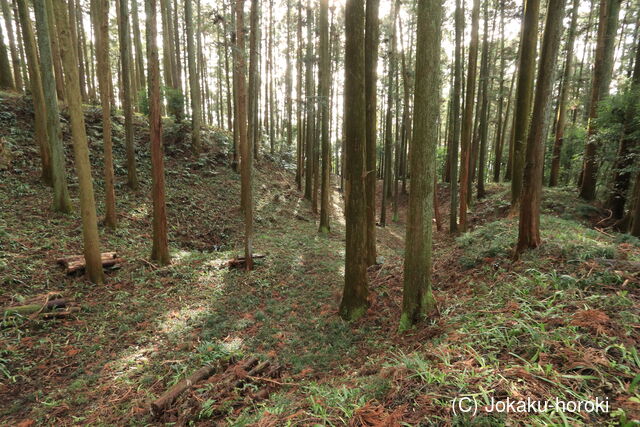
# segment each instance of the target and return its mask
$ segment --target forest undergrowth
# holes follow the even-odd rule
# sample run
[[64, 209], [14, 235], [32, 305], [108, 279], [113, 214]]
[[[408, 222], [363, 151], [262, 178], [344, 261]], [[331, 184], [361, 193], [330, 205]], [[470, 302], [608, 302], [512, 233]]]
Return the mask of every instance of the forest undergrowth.
[[[517, 239], [517, 219], [508, 217], [509, 196], [506, 185], [489, 185], [487, 198], [472, 204], [471, 231], [453, 239], [446, 231], [448, 195], [443, 184], [438, 191], [444, 230], [435, 232], [434, 292], [438, 309], [429, 320], [402, 335], [397, 332], [402, 297], [403, 221], [404, 198], [400, 203], [400, 221], [377, 229], [381, 264], [369, 269], [370, 307], [363, 319], [349, 325], [336, 314], [344, 279], [344, 230], [340, 194], [335, 187], [331, 234], [318, 235], [318, 220], [295, 187], [294, 176], [272, 157], [257, 162], [255, 175], [256, 251], [265, 255], [251, 272], [226, 268], [226, 262], [241, 253], [240, 178], [230, 167], [229, 135], [211, 128], [205, 134], [206, 153], [194, 158], [186, 153], [179, 125], [165, 122], [167, 197], [171, 265], [162, 268], [148, 261], [151, 245], [149, 153], [144, 119], [135, 118], [141, 188], [134, 193], [127, 189], [121, 117], [113, 117], [118, 227], [114, 232], [101, 228], [102, 247], [125, 259], [118, 268], [108, 272], [105, 286], [91, 285], [81, 277], [67, 276], [56, 263], [56, 258], [82, 253], [80, 214], [62, 215], [50, 211], [50, 190], [39, 181], [37, 150], [33, 144], [29, 103], [17, 96], [0, 103], [0, 133], [8, 160], [0, 174], [0, 306], [19, 305], [36, 297], [58, 292], [82, 308], [74, 316], [56, 320], [4, 319], [0, 331], [0, 419], [2, 425], [140, 425], [168, 423], [204, 425], [389, 425], [622, 424], [640, 417], [640, 310], [640, 240], [598, 227], [606, 212], [577, 200], [572, 189], [545, 189], [541, 230], [544, 245], [514, 261], [512, 252]], [[609, 400], [608, 413], [564, 412], [489, 414], [490, 399]], [[205, 365], [217, 365], [216, 375], [180, 396], [160, 417], [149, 413], [149, 403], [179, 381]], [[100, 214], [103, 207], [100, 112], [94, 108], [85, 110]], [[237, 367], [238, 385], [222, 391], [218, 385], [227, 369], [252, 356], [278, 367], [274, 377], [251, 375]], [[476, 417], [454, 412], [453, 398], [472, 397], [479, 407]], [[66, 149], [70, 151], [67, 124], [63, 119]], [[69, 186], [77, 207], [77, 183]]]

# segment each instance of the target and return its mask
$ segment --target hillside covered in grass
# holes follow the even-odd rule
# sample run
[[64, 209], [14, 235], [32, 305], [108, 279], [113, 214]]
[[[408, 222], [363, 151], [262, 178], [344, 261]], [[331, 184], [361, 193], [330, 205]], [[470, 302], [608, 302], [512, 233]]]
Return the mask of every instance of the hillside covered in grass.
[[[124, 259], [116, 269], [108, 270], [106, 284], [97, 287], [76, 275], [67, 275], [55, 261], [62, 256], [83, 253], [76, 186], [70, 185], [75, 211], [67, 216], [50, 211], [50, 190], [40, 182], [27, 99], [2, 95], [0, 125], [4, 161], [0, 175], [0, 307], [47, 302], [47, 295], [61, 294], [80, 309], [68, 317], [47, 319], [30, 316], [5, 316], [0, 327], [0, 424], [7, 425], [316, 425], [618, 425], [640, 419], [640, 289], [640, 240], [598, 228], [601, 209], [578, 201], [571, 189], [545, 190], [541, 226], [543, 245], [514, 261], [513, 248], [517, 239], [517, 219], [508, 217], [508, 190], [504, 185], [490, 185], [488, 197], [474, 205], [471, 215], [472, 230], [455, 238], [440, 230], [434, 236], [434, 292], [438, 309], [429, 320], [402, 334], [397, 331], [401, 308], [405, 199], [400, 200], [400, 220], [377, 230], [381, 264], [369, 268], [370, 308], [358, 322], [344, 322], [337, 314], [344, 278], [344, 225], [341, 193], [335, 187], [332, 202], [334, 223], [330, 235], [318, 235], [318, 219], [297, 189], [292, 175], [278, 158], [264, 158], [256, 164], [254, 189], [256, 210], [255, 251], [265, 255], [250, 273], [227, 267], [242, 251], [239, 176], [230, 166], [229, 136], [223, 131], [206, 129], [206, 151], [196, 158], [185, 153], [183, 135], [170, 120], [165, 123], [167, 199], [171, 264], [163, 267], [149, 261], [151, 222], [149, 155], [145, 119], [135, 116], [141, 186], [135, 193], [125, 188], [126, 175], [120, 116], [113, 117], [118, 226], [113, 232], [100, 227], [101, 246]], [[491, 399], [518, 399], [581, 401], [607, 399], [608, 412], [550, 410], [540, 413], [491, 413]], [[149, 405], [174, 385], [205, 366], [212, 366], [212, 376], [178, 396], [159, 416]], [[96, 189], [101, 189], [101, 127], [94, 108], [85, 110]], [[477, 414], [461, 413], [453, 402], [463, 397], [476, 399]], [[438, 191], [442, 216], [448, 209], [448, 194], [444, 187]], [[103, 194], [96, 192], [100, 217]], [[65, 145], [69, 150], [68, 129], [64, 125]]]

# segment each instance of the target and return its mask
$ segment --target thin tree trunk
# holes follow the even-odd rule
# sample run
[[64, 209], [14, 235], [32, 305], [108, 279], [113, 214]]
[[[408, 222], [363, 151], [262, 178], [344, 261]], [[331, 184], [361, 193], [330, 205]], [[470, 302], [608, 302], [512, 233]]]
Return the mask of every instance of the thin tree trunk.
[[558, 105], [558, 110], [556, 122], [555, 135], [549, 181], [549, 186], [553, 187], [558, 185], [559, 172], [560, 168], [560, 158], [564, 137], [564, 133], [566, 122], [567, 109], [566, 104], [567, 101], [572, 71], [573, 51], [577, 22], [579, 0], [573, 0], [572, 11], [572, 16], [566, 43], [566, 55]]
[[153, 241], [151, 259], [162, 265], [170, 264], [170, 258], [168, 246], [164, 168], [162, 134], [162, 123], [160, 109], [161, 100], [160, 93], [160, 72], [157, 42], [157, 0], [145, 0], [146, 26], [146, 42], [148, 73], [149, 121], [150, 129], [152, 176], [153, 226]]
[[[477, 198], [480, 199], [484, 198], [486, 194], [484, 183], [485, 179], [486, 156], [490, 110], [489, 97], [489, 81], [490, 77], [489, 73], [490, 67], [489, 49], [488, 24], [489, 18], [488, 5], [488, 1], [485, 1], [484, 8], [484, 21], [483, 44], [480, 75], [481, 93], [482, 91], [479, 130], [479, 153], [477, 183]], [[491, 32], [491, 39], [493, 43], [493, 33], [495, 26], [495, 14]]]
[[191, 128], [192, 134], [191, 147], [194, 154], [198, 154], [202, 151], [201, 134], [200, 130], [201, 114], [200, 85], [198, 76], [196, 58], [196, 49], [194, 37], [193, 9], [191, 0], [185, 0], [184, 4], [185, 16], [185, 24], [187, 36], [187, 54], [189, 74], [190, 97], [191, 103], [191, 118], [192, 124]]
[[475, 91], [477, 68], [478, 46], [479, 16], [480, 0], [473, 0], [471, 37], [469, 49], [469, 57], [467, 82], [464, 113], [462, 123], [461, 150], [460, 191], [460, 204], [459, 213], [460, 217], [459, 230], [464, 232], [467, 228], [467, 196], [469, 182], [471, 178], [471, 151], [473, 124], [473, 100]]
[[507, 121], [507, 115], [503, 116], [504, 92], [505, 69], [506, 65], [504, 41], [505, 37], [505, 25], [504, 20], [505, 10], [505, 1], [501, 0], [499, 5], [500, 9], [500, 78], [500, 86], [498, 96], [498, 104], [497, 121], [495, 134], [494, 151], [493, 182], [497, 183], [500, 182], [501, 165], [503, 148], [503, 123]]
[[304, 195], [305, 199], [313, 202], [313, 178], [314, 174], [313, 165], [314, 156], [313, 151], [313, 143], [315, 131], [315, 108], [313, 76], [313, 33], [312, 29], [313, 23], [313, 10], [311, 6], [311, 0], [307, 6], [307, 18], [306, 22], [307, 32], [307, 37], [306, 56], [305, 61], [306, 65], [305, 84], [305, 102], [307, 115], [305, 124], [306, 134], [306, 146], [305, 150], [306, 154], [305, 171], [305, 191]]
[[130, 72], [131, 66], [131, 42], [128, 18], [129, 11], [128, 4], [128, 0], [118, 0], [120, 5], [120, 10], [121, 16], [118, 17], [119, 31], [119, 39], [121, 62], [121, 71], [123, 86], [123, 110], [125, 125], [125, 143], [127, 162], [127, 184], [131, 190], [136, 190], [138, 187], [138, 182], [136, 166], [135, 148], [135, 144], [133, 132], [133, 119], [132, 96], [131, 80], [132, 73]]
[[53, 183], [50, 148], [47, 135], [47, 119], [45, 103], [41, 77], [40, 73], [36, 42], [31, 23], [28, 7], [25, 0], [18, 0], [18, 7], [29, 71], [29, 78], [31, 86], [31, 93], [33, 98], [35, 121], [34, 119], [35, 135], [35, 141], [39, 149], [42, 165], [42, 169], [41, 178], [45, 184], [50, 185]]
[[19, 92], [23, 92], [23, 84], [21, 74], [20, 59], [15, 40], [12, 22], [11, 10], [9, 7], [7, 0], [0, 0], [0, 3], [5, 23], [5, 28], [7, 31], [11, 56], [11, 60], [13, 69], [13, 81], [15, 89]]
[[104, 156], [105, 198], [105, 225], [110, 228], [115, 228], [117, 223], [116, 214], [114, 180], [112, 147], [111, 110], [110, 98], [109, 94], [111, 90], [111, 79], [109, 53], [109, 30], [108, 26], [109, 8], [109, 0], [93, 0], [93, 15], [97, 55], [98, 79], [99, 88], [102, 111], [102, 124], [103, 134]]
[[375, 218], [376, 202], [376, 142], [377, 120], [376, 116], [377, 110], [376, 78], [378, 58], [379, 32], [379, 0], [366, 0], [365, 19], [365, 79], [366, 127], [365, 165], [366, 171], [365, 187], [366, 195], [366, 257], [368, 265], [374, 265], [376, 261], [376, 222]]
[[139, 91], [143, 90], [146, 86], [144, 62], [144, 55], [143, 46], [141, 40], [141, 34], [139, 23], [140, 21], [138, 15], [138, 0], [132, 0], [131, 7], [132, 28], [134, 41], [135, 53], [136, 70], [137, 86]]
[[455, 51], [454, 82], [452, 112], [453, 120], [453, 128], [451, 144], [451, 158], [450, 162], [451, 166], [450, 179], [450, 214], [449, 231], [452, 235], [458, 232], [457, 209], [458, 211], [458, 155], [461, 130], [460, 116], [461, 108], [462, 82], [462, 35], [464, 31], [464, 18], [460, 0], [456, 0], [455, 21]]
[[320, 0], [320, 10], [319, 23], [320, 37], [319, 56], [320, 66], [319, 72], [320, 94], [319, 105], [321, 116], [322, 164], [320, 215], [319, 231], [324, 234], [328, 233], [330, 229], [330, 205], [329, 205], [331, 190], [330, 175], [331, 159], [330, 140], [329, 117], [331, 108], [330, 101], [330, 64], [328, 10], [328, 0]]

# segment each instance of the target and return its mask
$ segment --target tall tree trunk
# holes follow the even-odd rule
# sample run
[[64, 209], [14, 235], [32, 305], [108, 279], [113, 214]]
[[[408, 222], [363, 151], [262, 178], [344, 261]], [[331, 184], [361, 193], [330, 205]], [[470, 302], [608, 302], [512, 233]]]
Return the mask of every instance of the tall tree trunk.
[[365, 91], [366, 113], [366, 136], [365, 157], [366, 177], [365, 181], [366, 201], [366, 246], [366, 257], [368, 265], [374, 265], [376, 261], [376, 221], [375, 217], [376, 203], [376, 159], [377, 105], [376, 82], [378, 55], [379, 33], [379, 0], [366, 0], [365, 21]]
[[522, 185], [524, 164], [525, 144], [529, 127], [529, 117], [531, 109], [531, 102], [533, 91], [533, 82], [536, 65], [536, 53], [540, 0], [525, 0], [524, 13], [522, 24], [520, 48], [520, 59], [518, 79], [516, 91], [516, 101], [514, 114], [513, 145], [511, 152], [512, 159], [511, 182], [511, 213], [515, 214], [518, 210]]
[[504, 38], [505, 40], [505, 24], [504, 20], [505, 12], [505, 0], [500, 0], [500, 50], [500, 78], [499, 76], [500, 85], [498, 95], [498, 103], [497, 120], [495, 133], [494, 152], [493, 177], [493, 182], [498, 183], [500, 180], [502, 158], [503, 146], [503, 129], [502, 124], [507, 121], [503, 115], [504, 93], [505, 69], [506, 64], [505, 55]]
[[393, 136], [393, 106], [395, 95], [394, 91], [395, 87], [394, 79], [395, 75], [395, 13], [398, 9], [394, 7], [394, 14], [392, 17], [389, 31], [390, 37], [389, 36], [388, 73], [387, 108], [385, 122], [384, 155], [385, 160], [383, 178], [383, 189], [381, 205], [380, 225], [386, 227], [386, 212], [388, 193], [387, 189], [391, 186], [393, 166], [392, 158]]
[[187, 52], [189, 75], [190, 97], [191, 103], [192, 137], [191, 146], [192, 150], [195, 154], [199, 154], [202, 150], [200, 123], [201, 119], [200, 85], [198, 76], [196, 58], [196, 49], [194, 37], [193, 9], [191, 0], [185, 0], [184, 4], [185, 16], [185, 22], [187, 37]]
[[246, 81], [245, 49], [244, 34], [244, 0], [236, 0], [236, 35], [235, 64], [237, 80], [238, 98], [238, 124], [239, 138], [241, 153], [241, 196], [244, 209], [245, 233], [245, 267], [247, 271], [253, 269], [253, 260], [252, 256], [253, 250], [253, 222], [252, 187], [251, 177], [252, 173], [252, 162], [253, 152], [247, 132], [247, 104]]
[[567, 107], [566, 106], [572, 72], [573, 50], [577, 23], [579, 0], [573, 0], [572, 7], [572, 16], [567, 38], [566, 47], [566, 55], [561, 84], [556, 123], [555, 134], [549, 181], [549, 186], [553, 187], [558, 185], [561, 152], [564, 139], [564, 133], [566, 122]]
[[253, 142], [256, 139], [258, 130], [258, 114], [257, 110], [259, 106], [258, 99], [258, 95], [260, 91], [258, 75], [259, 65], [258, 47], [259, 45], [259, 0], [251, 0], [250, 21], [249, 61], [248, 104], [248, 139]]
[[345, 105], [349, 106], [345, 111], [345, 125], [346, 169], [345, 191], [346, 211], [346, 241], [344, 290], [339, 310], [341, 317], [346, 320], [354, 320], [365, 314], [368, 304], [366, 225], [366, 207], [365, 174], [366, 170], [365, 153], [367, 121], [365, 91], [365, 13], [364, 0], [347, 0], [345, 7], [345, 78], [344, 89]]
[[160, 72], [157, 42], [157, 0], [145, 0], [146, 26], [146, 41], [148, 72], [149, 122], [150, 128], [152, 175], [153, 225], [153, 241], [151, 259], [162, 265], [170, 264], [170, 258], [168, 246], [165, 189], [162, 130], [160, 86]]
[[464, 232], [467, 228], [467, 217], [468, 187], [471, 176], [470, 172], [471, 168], [471, 149], [473, 125], [473, 109], [474, 105], [473, 101], [476, 83], [478, 47], [479, 17], [480, 0], [473, 0], [471, 39], [469, 47], [469, 57], [465, 104], [462, 123], [461, 150], [460, 191], [460, 204], [459, 213], [460, 217], [459, 230]]
[[119, 41], [121, 61], [121, 75], [123, 86], [123, 110], [125, 125], [125, 142], [127, 162], [127, 183], [130, 189], [135, 190], [138, 188], [138, 181], [136, 168], [135, 145], [133, 130], [133, 119], [132, 96], [131, 80], [132, 73], [130, 72], [131, 66], [131, 42], [128, 18], [129, 11], [128, 4], [128, 0], [118, 0], [120, 5], [120, 10], [121, 16], [118, 17], [119, 31]]
[[21, 72], [23, 81], [24, 82], [25, 92], [30, 86], [30, 85], [27, 67], [27, 63], [23, 41], [20, 21], [19, 17], [17, 1], [16, 0], [12, 0], [12, 8], [14, 16], [16, 32], [17, 36], [17, 46], [20, 59]]
[[[275, 155], [276, 131], [276, 122], [275, 120], [277, 112], [275, 110], [275, 95], [273, 86], [274, 82], [273, 71], [273, 40], [274, 22], [273, 18], [274, 0], [269, 0], [269, 16], [268, 39], [268, 57], [267, 61], [268, 69], [268, 80], [266, 81], [269, 96], [268, 97], [267, 107], [270, 111], [269, 118], [269, 128], [270, 150], [271, 155]], [[317, 168], [313, 170], [318, 176]]]
[[304, 125], [303, 120], [304, 120], [303, 109], [304, 103], [302, 91], [303, 57], [302, 21], [302, 14], [303, 12], [301, 0], [298, 0], [297, 5], [298, 10], [297, 25], [297, 62], [296, 75], [297, 79], [296, 86], [296, 127], [297, 139], [296, 162], [296, 181], [299, 192], [302, 190], [303, 168], [304, 158], [303, 154], [304, 144], [303, 140], [304, 136], [303, 129]]
[[138, 15], [138, 0], [132, 0], [131, 7], [132, 28], [134, 41], [135, 52], [136, 72], [137, 84], [138, 90], [143, 90], [146, 86], [144, 62], [144, 55], [143, 46], [141, 40], [141, 34], [139, 23], [140, 21]]
[[541, 52], [530, 131], [527, 138], [526, 157], [523, 179], [523, 186], [520, 204], [519, 227], [519, 232], [516, 255], [529, 248], [534, 248], [540, 245], [540, 208], [543, 173], [544, 151], [544, 123], [550, 104], [550, 99], [552, 95], [556, 62], [560, 39], [565, 4], [565, 0], [549, 0]]
[[104, 276], [101, 259], [99, 238], [90, 160], [84, 118], [78, 73], [78, 62], [73, 44], [70, 35], [70, 26], [75, 22], [69, 22], [66, 5], [61, 1], [54, 1], [54, 12], [59, 35], [61, 57], [65, 75], [65, 85], [70, 119], [76, 170], [79, 183], [80, 202], [84, 247], [84, 255], [86, 262], [86, 270], [90, 281], [96, 284], [103, 284]]
[[319, 69], [320, 97], [319, 104], [321, 116], [322, 164], [320, 214], [319, 232], [326, 234], [330, 229], [330, 202], [331, 186], [330, 179], [331, 157], [330, 140], [329, 117], [331, 108], [330, 89], [330, 60], [329, 43], [328, 0], [320, 0], [320, 8], [319, 25], [320, 35], [319, 58], [320, 64]]
[[51, 155], [51, 170], [54, 195], [53, 202], [53, 209], [59, 212], [70, 213], [72, 209], [71, 203], [66, 180], [65, 160], [58, 104], [53, 67], [51, 46], [50, 41], [51, 35], [48, 23], [48, 15], [53, 12], [47, 9], [48, 3], [44, 0], [35, 0], [34, 5], [38, 46], [40, 53], [40, 68], [42, 81], [44, 101], [46, 105], [46, 127]]
[[[80, 92], [81, 96], [83, 102], [88, 102], [88, 97], [86, 89], [83, 60], [83, 53], [79, 43], [78, 30], [78, 20], [75, 2], [75, 0], [68, 0], [69, 25], [71, 41], [76, 55], [78, 71]], [[64, 0], [56, 0], [60, 2]]]
[[432, 228], [437, 132], [439, 109], [439, 86], [440, 56], [440, 48], [442, 5], [441, 0], [423, 0], [418, 3], [418, 12], [416, 57], [415, 110], [415, 126], [410, 158], [411, 186], [407, 216], [405, 247], [403, 301], [399, 330], [403, 331], [409, 329], [412, 325], [426, 316], [435, 308], [435, 300], [431, 292], [432, 250]]
[[15, 88], [18, 92], [23, 92], [23, 85], [21, 73], [20, 58], [16, 44], [12, 24], [11, 8], [10, 10], [7, 0], [0, 0], [2, 11], [4, 17], [5, 25], [9, 42], [9, 46], [11, 54], [11, 59], [13, 70], [13, 80]]
[[599, 146], [596, 136], [597, 131], [595, 122], [597, 117], [599, 102], [608, 96], [610, 82], [612, 73], [615, 38], [618, 25], [618, 14], [622, 0], [600, 0], [600, 13], [597, 44], [593, 75], [587, 132], [587, 140], [585, 146], [581, 185], [579, 196], [588, 201], [595, 200], [598, 169], [597, 153]]
[[102, 111], [102, 123], [103, 133], [104, 155], [105, 199], [105, 225], [110, 228], [115, 228], [117, 223], [116, 214], [112, 146], [111, 111], [110, 95], [111, 87], [111, 73], [109, 55], [110, 42], [109, 37], [109, 0], [92, 0], [94, 13], [93, 15], [97, 55], [98, 81]]
[[50, 147], [49, 145], [46, 125], [47, 121], [46, 110], [39, 65], [36, 42], [31, 23], [28, 7], [25, 0], [18, 0], [18, 7], [29, 71], [29, 77], [31, 88], [31, 93], [33, 98], [35, 121], [34, 119], [35, 135], [35, 141], [39, 149], [42, 165], [42, 171], [41, 178], [45, 184], [50, 185], [53, 183]]
[[313, 202], [313, 175], [314, 177], [313, 163], [314, 157], [313, 146], [315, 130], [315, 102], [313, 78], [313, 33], [312, 29], [313, 25], [313, 10], [311, 6], [311, 0], [307, 6], [307, 18], [306, 22], [307, 32], [306, 58], [305, 59], [306, 66], [305, 77], [305, 102], [307, 115], [305, 124], [306, 134], [306, 146], [305, 150], [306, 154], [305, 171], [305, 191], [304, 195], [305, 199]]
[[453, 125], [451, 145], [450, 174], [450, 212], [449, 231], [452, 235], [458, 232], [457, 216], [458, 202], [458, 156], [461, 127], [460, 119], [462, 87], [462, 35], [464, 31], [464, 18], [460, 0], [456, 0], [455, 19], [455, 46], [454, 59], [455, 63], [454, 70], [454, 84], [452, 109]]
[[292, 105], [293, 101], [292, 96], [292, 75], [291, 52], [292, 48], [291, 31], [291, 2], [287, 1], [286, 24], [286, 52], [285, 87], [285, 100], [286, 116], [287, 138], [287, 151], [290, 152], [293, 140], [292, 129]]
[[4, 41], [4, 37], [2, 31], [2, 26], [0, 26], [0, 89], [7, 90], [15, 90], [15, 85], [9, 60], [6, 46]]
[[[481, 107], [479, 119], [479, 153], [477, 181], [477, 198], [481, 199], [485, 197], [486, 193], [484, 184], [485, 178], [486, 157], [490, 109], [489, 100], [489, 80], [490, 78], [489, 71], [491, 67], [489, 55], [489, 39], [488, 35], [489, 31], [488, 24], [489, 19], [488, 4], [488, 0], [485, 0], [484, 7], [484, 21], [483, 42], [480, 77], [481, 91]], [[491, 30], [492, 34], [491, 38], [493, 43], [493, 31], [495, 27], [495, 14]]]

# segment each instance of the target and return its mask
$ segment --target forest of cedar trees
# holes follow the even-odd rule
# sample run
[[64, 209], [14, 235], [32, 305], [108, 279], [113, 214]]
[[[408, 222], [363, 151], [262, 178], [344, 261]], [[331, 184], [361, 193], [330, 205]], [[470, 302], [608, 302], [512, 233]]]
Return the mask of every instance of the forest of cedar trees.
[[627, 0], [0, 0], [0, 425], [13, 426], [443, 426], [633, 426], [640, 420], [640, 2]]

